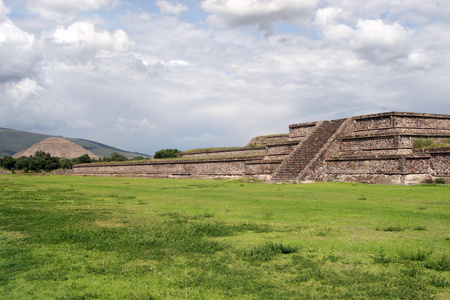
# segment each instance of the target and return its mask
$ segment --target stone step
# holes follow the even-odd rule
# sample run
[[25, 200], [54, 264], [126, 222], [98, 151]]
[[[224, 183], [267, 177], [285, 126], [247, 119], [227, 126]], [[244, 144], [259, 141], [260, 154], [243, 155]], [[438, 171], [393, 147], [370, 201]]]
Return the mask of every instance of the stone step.
[[298, 174], [306, 167], [316, 154], [326, 143], [337, 130], [343, 122], [342, 120], [332, 121], [324, 122], [320, 125], [315, 130], [303, 143], [300, 147], [296, 147], [286, 160], [281, 164], [279, 168], [275, 173], [272, 178], [273, 181], [295, 180]]

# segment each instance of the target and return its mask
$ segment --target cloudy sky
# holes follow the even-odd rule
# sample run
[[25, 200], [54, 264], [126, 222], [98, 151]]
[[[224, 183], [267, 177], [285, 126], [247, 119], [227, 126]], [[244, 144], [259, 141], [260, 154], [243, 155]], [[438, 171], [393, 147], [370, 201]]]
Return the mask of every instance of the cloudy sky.
[[71, 137], [90, 139], [126, 150], [152, 154], [159, 149], [174, 148], [185, 150], [202, 147], [243, 146], [254, 136], [287, 132], [290, 124], [389, 111], [400, 111], [450, 114], [450, 0], [271, 0], [0, 0], [0, 127]]

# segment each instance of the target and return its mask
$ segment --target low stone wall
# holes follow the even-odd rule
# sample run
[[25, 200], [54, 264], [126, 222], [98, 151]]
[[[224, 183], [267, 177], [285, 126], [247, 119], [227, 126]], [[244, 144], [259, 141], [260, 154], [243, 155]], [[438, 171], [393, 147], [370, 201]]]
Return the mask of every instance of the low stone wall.
[[246, 167], [245, 172], [247, 176], [252, 176], [257, 177], [263, 180], [269, 180], [275, 171], [282, 162], [282, 160], [277, 160], [273, 159], [273, 160], [251, 161], [246, 163]]
[[246, 148], [228, 149], [220, 149], [216, 150], [202, 151], [182, 152], [179, 157], [188, 158], [199, 158], [214, 157], [225, 156], [229, 157], [234, 156], [248, 156], [257, 155], [264, 156], [266, 152], [265, 146], [260, 147], [250, 147]]
[[430, 155], [429, 164], [427, 167], [431, 175], [435, 177], [450, 177], [450, 147], [445, 148], [438, 148], [418, 149], [414, 149], [414, 153], [425, 153]]
[[401, 112], [389, 112], [387, 113], [373, 114], [353, 117], [355, 124], [354, 130], [358, 131], [365, 130], [380, 130], [393, 127], [402, 128], [425, 129], [443, 129], [450, 130], [450, 115], [438, 114], [415, 113]]
[[235, 158], [184, 160], [169, 160], [155, 161], [133, 162], [98, 164], [91, 164], [75, 165], [73, 168], [73, 175], [113, 176], [152, 177], [199, 177], [203, 176], [212, 177], [244, 176], [251, 175], [257, 175], [267, 173], [265, 170], [269, 164], [259, 166], [259, 172], [253, 168], [250, 172], [255, 174], [247, 174], [247, 164], [256, 161], [260, 161], [262, 157], [248, 157], [244, 158]]

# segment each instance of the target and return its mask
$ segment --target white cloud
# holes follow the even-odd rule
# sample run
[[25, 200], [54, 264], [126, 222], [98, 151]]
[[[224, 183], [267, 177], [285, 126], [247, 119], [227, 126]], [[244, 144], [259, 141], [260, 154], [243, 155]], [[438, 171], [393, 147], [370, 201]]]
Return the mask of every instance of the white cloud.
[[11, 9], [5, 6], [2, 0], [0, 0], [0, 22], [3, 22], [6, 17], [11, 11]]
[[187, 11], [189, 10], [187, 6], [176, 2], [173, 4], [168, 1], [162, 0], [158, 0], [154, 3], [160, 8], [161, 13], [164, 14], [169, 14], [178, 15], [182, 12]]
[[402, 27], [399, 23], [390, 24], [386, 24], [381, 20], [360, 20], [356, 25], [356, 31], [354, 39], [350, 43], [362, 57], [370, 60], [371, 61], [383, 63], [409, 56], [410, 48], [411, 48], [410, 41], [413, 31]]
[[204, 133], [199, 136], [189, 136], [181, 138], [184, 140], [191, 141], [196, 141], [213, 140], [217, 140], [218, 138], [216, 135], [208, 133]]
[[34, 35], [26, 32], [18, 27], [6, 16], [0, 24], [0, 85], [2, 82], [15, 81], [19, 81], [27, 76], [32, 76], [35, 72], [39, 55], [39, 49], [36, 48]]
[[353, 34], [353, 30], [350, 26], [343, 24], [338, 24], [336, 20], [337, 20], [343, 11], [340, 7], [326, 7], [318, 10], [316, 14], [315, 21], [316, 26], [320, 29], [324, 37], [329, 40], [334, 41], [339, 41], [345, 39], [349, 39]]
[[170, 60], [168, 64], [172, 66], [179, 66], [183, 67], [187, 66], [191, 66], [191, 63], [188, 62], [183, 60]]
[[126, 119], [118, 116], [117, 121], [119, 121], [115, 124], [115, 128], [120, 132], [125, 133], [134, 133], [139, 131], [152, 130], [156, 129], [155, 125], [150, 123], [146, 118], [139, 120], [134, 120]]
[[96, 28], [93, 24], [87, 21], [78, 21], [65, 28], [62, 26], [58, 26], [51, 35], [52, 44], [48, 48], [52, 58], [68, 61], [72, 61], [75, 63], [82, 61], [86, 62], [92, 59], [110, 59], [122, 54], [126, 53], [133, 42], [128, 39], [128, 35], [124, 31], [120, 29], [112, 31]]
[[[187, 5], [187, 1], [174, 0], [160, 1], [160, 13], [147, 1], [132, 1], [108, 11], [114, 1], [97, 2], [97, 8], [82, 2], [81, 8], [74, 8], [73, 1], [58, 1], [61, 7], [51, 6], [57, 2], [35, 1], [62, 18], [64, 22], [21, 11], [22, 0], [12, 5], [12, 13], [0, 1], [0, 126], [25, 130], [34, 128], [54, 134], [87, 138], [122, 148], [147, 153], [163, 148], [190, 148], [245, 145], [253, 136], [287, 132], [289, 124], [391, 110], [448, 113], [450, 109], [449, 95], [450, 45], [448, 1], [398, 0], [368, 0], [362, 5], [354, 0], [295, 1], [255, 0], [196, 1], [206, 13], [193, 6], [178, 18], [175, 11], [165, 10], [164, 5], [170, 3], [175, 10], [178, 3]], [[258, 28], [270, 33], [262, 40]]]
[[212, 14], [208, 19], [210, 23], [215, 25], [233, 27], [249, 25], [254, 25], [268, 33], [272, 33], [272, 25], [275, 23], [298, 22], [306, 22], [312, 15], [314, 10], [318, 4], [318, 0], [305, 0], [301, 1], [295, 0], [205, 0], [201, 5], [202, 9]]
[[95, 126], [91, 123], [93, 122], [82, 120], [76, 120], [70, 119], [66, 121], [69, 127], [74, 129], [91, 130], [95, 128]]
[[[315, 24], [327, 41], [338, 43], [344, 42], [362, 58], [370, 61], [374, 63], [391, 63], [399, 60], [408, 58], [412, 50], [413, 46], [411, 39], [415, 31], [407, 28], [406, 28], [397, 23], [388, 24], [380, 19], [367, 20], [369, 19], [360, 19], [354, 26], [354, 30], [350, 25], [339, 23], [343, 10], [339, 7], [328, 7], [317, 10], [315, 20]], [[338, 45], [341, 49], [346, 46]]]
[[28, 78], [25, 78], [16, 84], [11, 85], [7, 92], [9, 95], [14, 101], [14, 105], [17, 106], [19, 105], [25, 100], [29, 97], [33, 95], [38, 95], [41, 91], [45, 90], [40, 86], [39, 86], [37, 82], [33, 80]]
[[126, 51], [129, 43], [126, 33], [122, 30], [117, 30], [112, 33], [106, 30], [96, 30], [92, 23], [85, 21], [80, 21], [72, 24], [66, 30], [63, 26], [58, 26], [53, 35], [54, 41], [60, 44], [71, 44], [77, 47], [95, 47], [112, 50], [118, 52]]
[[410, 68], [412, 69], [416, 69], [429, 70], [437, 64], [429, 57], [429, 56], [422, 52], [412, 52], [404, 62], [405, 66]]
[[7, 20], [0, 24], [0, 44], [3, 46], [13, 45], [22, 46], [28, 48], [32, 46], [34, 41], [34, 36], [23, 31], [12, 23], [8, 18]]
[[42, 17], [48, 19], [63, 20], [61, 19], [71, 18], [73, 14], [79, 13], [85, 11], [94, 11], [98, 10], [102, 8], [112, 8], [118, 4], [118, 0], [63, 0], [65, 1], [57, 0], [29, 0], [28, 5], [30, 10], [38, 14]]
[[450, 1], [446, 0], [365, 0], [363, 6], [358, 0], [322, 0], [322, 7], [334, 6], [342, 8], [346, 15], [347, 21], [356, 22], [360, 19], [373, 19], [382, 18], [388, 22], [398, 22], [402, 24], [408, 24], [412, 26], [429, 23], [431, 19], [448, 19], [450, 15]]

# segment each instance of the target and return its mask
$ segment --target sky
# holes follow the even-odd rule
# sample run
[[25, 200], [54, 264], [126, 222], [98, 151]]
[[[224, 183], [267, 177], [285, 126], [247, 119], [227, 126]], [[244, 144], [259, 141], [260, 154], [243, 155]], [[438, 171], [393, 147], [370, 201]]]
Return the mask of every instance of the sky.
[[450, 114], [450, 0], [260, 0], [0, 0], [0, 127], [68, 137], [88, 139], [123, 149], [152, 155], [157, 150], [169, 148], [184, 150], [207, 147], [244, 146], [255, 136], [288, 132], [289, 124], [334, 119], [381, 112], [397, 111]]

